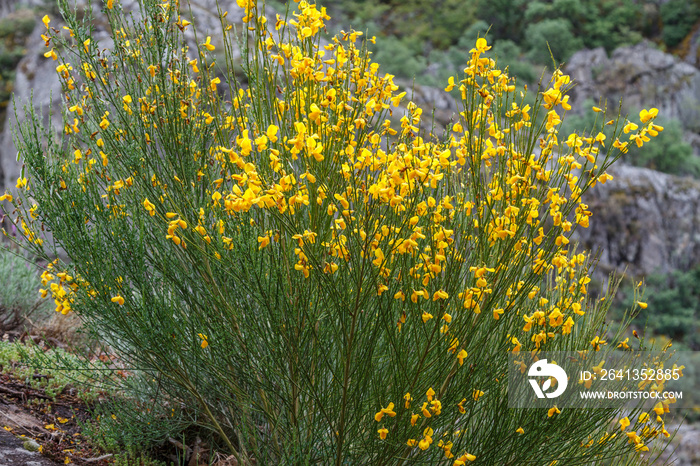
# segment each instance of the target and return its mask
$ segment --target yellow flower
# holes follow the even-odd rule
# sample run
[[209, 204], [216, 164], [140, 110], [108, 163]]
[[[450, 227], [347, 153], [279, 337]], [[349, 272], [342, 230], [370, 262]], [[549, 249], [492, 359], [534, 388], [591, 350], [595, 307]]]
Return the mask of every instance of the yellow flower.
[[646, 123], [655, 118], [658, 114], [658, 109], [656, 108], [651, 108], [650, 110], [646, 110], [646, 109], [641, 110], [639, 115], [642, 123]]
[[106, 5], [108, 9], [112, 9], [113, 7], [113, 0], [108, 0]]
[[436, 393], [434, 391], [431, 386], [426, 393], [426, 394], [428, 401], [432, 401]]
[[548, 417], [550, 417], [554, 416], [555, 413], [558, 414], [562, 412], [557, 408], [556, 404], [555, 406], [554, 406], [548, 410]]
[[259, 236], [257, 239], [260, 244], [259, 249], [262, 249], [269, 245], [270, 241], [270, 240], [269, 236], [265, 236], [263, 237]]
[[266, 132], [266, 136], [268, 137], [269, 141], [273, 143], [277, 142], [278, 138], [277, 134], [279, 129], [276, 125], [272, 124], [268, 128]]
[[241, 8], [247, 11], [251, 9], [253, 5], [253, 1], [251, 0], [236, 0], [237, 5]]
[[375, 414], [375, 421], [380, 422], [385, 414], [390, 415], [388, 416], [392, 417], [396, 416], [396, 414], [393, 410], [394, 406], [394, 402], [390, 402], [388, 406], [385, 408], [381, 408], [381, 410]]
[[45, 15], [42, 19], [42, 21], [47, 29], [48, 29], [50, 21], [50, 19], [48, 15]]
[[146, 198], [143, 202], [144, 208], [145, 208], [148, 213], [149, 211], [150, 216], [154, 216], [155, 214], [155, 205], [153, 204]]
[[636, 123], [630, 122], [628, 121], [626, 125], [623, 128], [624, 133], [627, 134], [631, 131], [638, 129], [638, 125], [634, 124]]
[[425, 324], [428, 320], [429, 320], [433, 318], [432, 314], [428, 313], [424, 311], [422, 314], [422, 319]]
[[200, 345], [202, 349], [206, 348], [208, 345], [208, 341], [207, 336], [201, 333], [197, 334], [200, 338], [202, 340]]
[[630, 424], [630, 422], [627, 416], [619, 421], [620, 426], [621, 424], [621, 429], [622, 431], [626, 430], [627, 426], [628, 428]]
[[607, 344], [605, 340], [601, 340], [597, 335], [590, 343], [593, 347], [595, 351], [599, 351], [600, 350], [600, 346], [603, 345], [603, 346]]
[[205, 43], [201, 44], [209, 51], [211, 51], [215, 50], [215, 46], [211, 44], [211, 36], [207, 36]]
[[382, 428], [378, 430], [379, 435], [382, 440], [386, 439], [388, 433], [388, 429], [384, 428]]
[[559, 310], [558, 308], [555, 308], [549, 315], [550, 322], [549, 323], [550, 326], [555, 327], [562, 325], [563, 321], [563, 315]]
[[486, 39], [482, 38], [478, 38], [476, 42], [476, 47], [477, 51], [482, 53], [492, 48], [487, 44], [487, 43]]
[[453, 466], [463, 466], [465, 465], [467, 461], [472, 462], [476, 460], [476, 456], [468, 453], [466, 453], [453, 462]]
[[649, 305], [645, 302], [638, 301], [637, 303], [641, 309], [646, 309], [648, 306]]
[[111, 302], [117, 303], [119, 306], [123, 305], [125, 301], [123, 297], [118, 295], [111, 298]]
[[653, 409], [654, 412], [659, 416], [663, 415], [666, 410], [664, 406], [661, 402], [658, 402]]
[[459, 345], [459, 340], [456, 338], [454, 338], [451, 343], [450, 347], [448, 349], [449, 352], [455, 353]]
[[448, 86], [444, 89], [447, 93], [448, 92], [452, 91], [455, 86], [454, 79], [453, 75], [448, 78]]
[[51, 60], [57, 60], [57, 55], [54, 50], [53, 48], [49, 51], [44, 53], [44, 57], [49, 58], [49, 57], [53, 59]]
[[466, 412], [465, 408], [464, 407], [464, 403], [467, 401], [466, 398], [463, 398], [458, 405], [458, 409], [460, 413], [465, 414]]
[[463, 349], [458, 353], [457, 357], [459, 361], [460, 366], [464, 365], [463, 364], [464, 359], [468, 356], [468, 353]]
[[524, 429], [522, 427], [518, 427], [520, 428], [516, 429], [516, 433], [521, 434], [521, 435], [524, 434]]
[[438, 400], [433, 400], [431, 403], [431, 408], [430, 408], [433, 413], [433, 414], [437, 415], [441, 414], [441, 408], [442, 406], [440, 401]]
[[569, 316], [562, 326], [562, 331], [563, 335], [570, 334], [575, 323], [571, 317], [572, 316]]

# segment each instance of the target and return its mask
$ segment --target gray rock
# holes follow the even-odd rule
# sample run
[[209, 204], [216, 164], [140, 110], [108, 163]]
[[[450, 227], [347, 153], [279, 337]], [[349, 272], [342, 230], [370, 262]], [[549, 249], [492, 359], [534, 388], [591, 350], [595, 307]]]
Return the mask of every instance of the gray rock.
[[418, 85], [405, 80], [395, 79], [395, 83], [406, 91], [406, 96], [399, 111], [405, 111], [405, 106], [409, 101], [413, 101], [419, 107], [423, 109], [423, 114], [422, 119], [424, 128], [429, 128], [434, 113], [436, 127], [434, 133], [439, 135], [444, 128], [452, 121], [457, 121], [454, 117], [460, 111], [456, 101], [451, 95], [442, 89], [429, 86]]
[[665, 174], [648, 169], [618, 164], [608, 171], [615, 177], [604, 185], [599, 184], [583, 197], [593, 213], [588, 229], [577, 229], [576, 236], [583, 246], [594, 251], [601, 251], [599, 273], [606, 274], [613, 270], [623, 271], [626, 267], [628, 272], [637, 275], [646, 275], [657, 272], [666, 273], [676, 269], [686, 270], [700, 263], [700, 181]]
[[697, 424], [684, 424], [680, 426], [667, 426], [667, 430], [675, 435], [672, 440], [671, 444], [658, 461], [674, 461], [673, 466], [695, 466], [700, 464], [700, 426]]
[[43, 457], [37, 451], [29, 451], [23, 447], [23, 443], [30, 441], [25, 439], [17, 438], [3, 429], [0, 429], [0, 466], [54, 466], [58, 464]]
[[584, 101], [589, 98], [596, 102], [607, 100], [608, 108], [615, 112], [622, 98], [623, 113], [655, 106], [664, 117], [682, 119], [686, 124], [695, 119], [700, 125], [700, 71], [692, 65], [674, 56], [656, 49], [652, 43], [645, 41], [635, 45], [616, 49], [608, 59], [603, 47], [592, 50], [583, 50], [575, 53], [566, 66], [565, 71], [570, 74], [576, 84], [571, 93], [572, 107], [581, 109]]

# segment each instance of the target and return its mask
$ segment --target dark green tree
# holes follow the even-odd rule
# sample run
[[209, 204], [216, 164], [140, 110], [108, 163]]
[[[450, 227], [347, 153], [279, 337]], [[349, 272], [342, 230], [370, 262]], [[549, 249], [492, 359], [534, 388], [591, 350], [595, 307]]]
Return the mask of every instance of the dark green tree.
[[661, 18], [663, 23], [663, 39], [667, 46], [672, 47], [676, 46], [684, 39], [700, 16], [700, 8], [696, 2], [684, 0], [671, 0], [662, 5], [660, 9]]

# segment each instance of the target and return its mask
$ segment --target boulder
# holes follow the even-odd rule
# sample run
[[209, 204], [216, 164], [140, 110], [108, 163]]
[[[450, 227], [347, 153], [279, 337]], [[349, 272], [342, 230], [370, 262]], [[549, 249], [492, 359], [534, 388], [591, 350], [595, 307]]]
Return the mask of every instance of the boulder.
[[589, 228], [576, 230], [576, 237], [584, 247], [600, 253], [599, 274], [606, 275], [613, 270], [626, 271], [636, 276], [654, 273], [667, 273], [676, 269], [687, 270], [700, 263], [700, 181], [691, 178], [668, 175], [652, 170], [617, 163], [609, 171], [615, 178], [604, 185], [598, 184], [583, 197], [592, 212]]
[[608, 57], [603, 48], [577, 51], [571, 58], [564, 69], [576, 84], [571, 93], [572, 108], [576, 111], [581, 111], [585, 100], [590, 99], [596, 102], [607, 103], [608, 109], [615, 113], [622, 99], [622, 114], [646, 108], [657, 107], [661, 116], [683, 120], [686, 130], [700, 132], [700, 71], [696, 67], [674, 56], [657, 49], [652, 42], [644, 41], [635, 45], [618, 48]]

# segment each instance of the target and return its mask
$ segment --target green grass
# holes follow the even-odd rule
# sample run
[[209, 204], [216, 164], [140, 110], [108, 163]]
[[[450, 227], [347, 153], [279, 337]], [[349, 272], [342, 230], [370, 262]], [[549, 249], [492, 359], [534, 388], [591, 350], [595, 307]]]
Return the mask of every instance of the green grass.
[[[2, 373], [9, 374], [23, 382], [28, 386], [34, 389], [43, 390], [47, 396], [54, 398], [59, 394], [69, 385], [80, 388], [76, 394], [81, 400], [87, 403], [95, 401], [100, 394], [104, 393], [107, 386], [95, 384], [93, 373], [88, 380], [84, 372], [75, 370], [64, 370], [46, 365], [46, 361], [57, 360], [72, 363], [76, 366], [81, 362], [77, 356], [59, 348], [53, 349], [42, 348], [33, 343], [7, 342], [2, 341], [0, 345], [0, 365]], [[95, 366], [102, 366], [107, 369], [102, 363], [96, 361]], [[36, 373], [46, 377], [37, 378], [33, 377]]]

